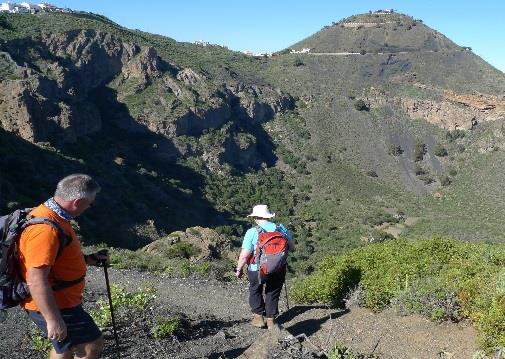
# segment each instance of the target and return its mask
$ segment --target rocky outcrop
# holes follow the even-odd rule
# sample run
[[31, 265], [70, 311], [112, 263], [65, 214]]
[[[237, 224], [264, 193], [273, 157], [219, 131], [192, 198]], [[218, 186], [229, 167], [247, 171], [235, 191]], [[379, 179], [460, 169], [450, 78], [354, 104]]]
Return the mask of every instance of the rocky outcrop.
[[291, 96], [283, 94], [279, 91], [277, 91], [270, 87], [257, 85], [247, 86], [241, 83], [238, 83], [232, 86], [228, 86], [227, 89], [232, 95], [232, 99], [236, 99], [235, 104], [236, 104], [233, 108], [234, 112], [240, 119], [251, 120], [258, 122], [263, 122], [271, 118], [275, 114], [290, 109], [294, 108], [294, 100]]
[[[187, 68], [178, 72], [175, 78], [167, 74], [163, 75], [162, 82], [165, 89], [156, 95], [164, 108], [162, 112], [146, 108], [139, 114], [135, 116], [135, 120], [153, 132], [158, 133], [171, 138], [182, 135], [189, 135], [193, 136], [200, 135], [204, 130], [220, 128], [223, 124], [231, 120], [248, 121], [255, 123], [261, 123], [271, 119], [278, 113], [294, 108], [294, 100], [290, 95], [281, 94], [267, 86], [246, 86], [241, 83], [216, 88], [211, 84], [205, 83], [205, 76], [197, 73], [191, 69]], [[167, 91], [174, 94], [176, 99], [166, 103]], [[181, 103], [190, 103], [190, 106], [181, 106]]]
[[206, 76], [202, 76], [196, 73], [196, 72], [189, 68], [186, 68], [178, 72], [177, 76], [177, 80], [181, 81], [185, 84], [189, 86], [195, 85], [196, 84], [206, 78], [204, 77]]
[[397, 101], [401, 108], [413, 119], [421, 118], [425, 119], [429, 122], [447, 130], [465, 129], [466, 130], [473, 128], [477, 123], [477, 114], [474, 110], [446, 101], [436, 101], [412, 99], [413, 98], [399, 98]]
[[445, 90], [442, 95], [449, 101], [463, 106], [477, 112], [477, 119], [484, 121], [488, 121], [505, 120], [505, 95], [500, 96], [496, 96], [479, 93], [477, 92], [469, 94], [458, 94], [452, 91]]
[[131, 60], [140, 50], [137, 46], [124, 44], [120, 40], [109, 34], [86, 30], [58, 34], [42, 33], [40, 38], [19, 40], [3, 43], [2, 50], [7, 51], [22, 70], [23, 78], [2, 81], [0, 85], [0, 104], [2, 111], [1, 122], [3, 128], [31, 142], [44, 142], [57, 139], [63, 142], [74, 142], [79, 137], [100, 130], [101, 126], [101, 117], [98, 109], [89, 95], [99, 87], [103, 86], [121, 71], [124, 64]]
[[228, 255], [232, 255], [231, 251], [232, 249], [231, 242], [225, 239], [214, 230], [197, 226], [189, 228], [184, 232], [182, 231], [173, 232], [166, 237], [155, 241], [149, 244], [143, 248], [143, 251], [156, 255], [162, 255], [169, 256], [170, 248], [180, 242], [186, 243], [197, 249], [197, 254], [195, 255], [195, 259], [200, 260], [210, 260], [225, 257]]
[[149, 85], [152, 78], [160, 77], [162, 74], [161, 66], [161, 61], [155, 49], [151, 47], [145, 48], [137, 55], [129, 61], [124, 64], [121, 70], [123, 80], [135, 80], [137, 83], [135, 90], [136, 91], [144, 89]]
[[0, 86], [0, 109], [1, 113], [0, 122], [3, 128], [31, 142], [44, 142], [54, 135], [65, 142], [74, 142], [78, 136], [96, 131], [101, 128], [101, 119], [99, 113], [94, 105], [88, 101], [75, 99], [75, 100], [66, 99], [65, 95], [59, 96], [60, 91], [55, 83], [37, 75], [33, 75], [24, 80], [10, 81], [4, 81]]
[[471, 129], [480, 122], [486, 122], [500, 120], [505, 120], [505, 98], [496, 96], [477, 93], [471, 94], [458, 94], [452, 91], [447, 90], [443, 91], [418, 84], [418, 87], [432, 91], [440, 99], [423, 99], [407, 97], [391, 96], [382, 90], [371, 88], [365, 100], [371, 107], [379, 107], [388, 104], [403, 109], [412, 119], [422, 118], [435, 125], [447, 130], [465, 129], [467, 130]]

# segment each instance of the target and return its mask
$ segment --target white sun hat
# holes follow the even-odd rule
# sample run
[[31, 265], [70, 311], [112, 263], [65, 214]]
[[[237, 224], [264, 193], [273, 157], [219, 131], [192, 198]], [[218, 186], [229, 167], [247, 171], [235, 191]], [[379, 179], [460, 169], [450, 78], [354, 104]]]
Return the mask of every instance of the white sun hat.
[[275, 216], [275, 213], [271, 213], [268, 209], [267, 205], [255, 205], [251, 214], [250, 214], [246, 217], [255, 217], [264, 218], [266, 219], [271, 218]]

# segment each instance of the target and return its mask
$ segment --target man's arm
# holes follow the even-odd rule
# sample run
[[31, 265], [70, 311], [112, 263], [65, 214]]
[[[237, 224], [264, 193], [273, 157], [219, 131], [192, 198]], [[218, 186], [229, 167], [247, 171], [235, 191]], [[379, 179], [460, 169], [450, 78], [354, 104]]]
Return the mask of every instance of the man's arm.
[[48, 276], [51, 268], [49, 265], [36, 268], [28, 268], [27, 275], [27, 283], [29, 287], [31, 295], [44, 318], [47, 324], [48, 338], [61, 341], [67, 337], [67, 329], [56, 303], [52, 288], [48, 280]]

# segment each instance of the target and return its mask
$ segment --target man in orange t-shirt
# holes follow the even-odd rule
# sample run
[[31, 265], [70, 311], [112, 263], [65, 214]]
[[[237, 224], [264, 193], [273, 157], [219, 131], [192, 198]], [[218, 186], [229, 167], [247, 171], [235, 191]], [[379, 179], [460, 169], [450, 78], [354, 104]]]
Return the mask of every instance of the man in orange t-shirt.
[[[22, 304], [31, 319], [47, 336], [54, 343], [50, 355], [50, 359], [81, 357], [98, 359], [103, 349], [103, 339], [102, 334], [90, 316], [82, 309], [82, 297], [85, 284], [86, 265], [96, 265], [101, 261], [108, 261], [108, 256], [99, 254], [83, 255], [80, 243], [70, 223], [71, 219], [78, 216], [91, 206], [100, 188], [97, 182], [88, 175], [74, 174], [64, 178], [58, 183], [54, 196], [30, 212], [32, 216], [47, 218], [57, 225], [39, 224], [31, 225], [24, 230], [20, 238], [19, 247], [21, 274], [28, 284], [31, 296]], [[67, 238], [66, 243], [60, 240], [58, 226]], [[64, 243], [64, 247], [59, 247]]]

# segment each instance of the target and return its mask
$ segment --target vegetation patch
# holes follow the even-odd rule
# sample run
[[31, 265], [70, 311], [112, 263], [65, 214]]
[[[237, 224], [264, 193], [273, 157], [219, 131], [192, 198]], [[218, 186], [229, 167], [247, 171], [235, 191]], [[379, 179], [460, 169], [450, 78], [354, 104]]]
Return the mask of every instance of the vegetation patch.
[[292, 297], [299, 302], [310, 302], [331, 303], [338, 306], [343, 305], [342, 300], [350, 290], [360, 284], [364, 292], [363, 306], [375, 311], [380, 311], [392, 305], [401, 314], [417, 313], [435, 320], [459, 320], [466, 317], [474, 323], [480, 333], [480, 344], [485, 351], [494, 351], [505, 346], [505, 333], [502, 329], [505, 325], [505, 273], [503, 269], [505, 262], [505, 245], [462, 242], [440, 237], [427, 240], [398, 240], [369, 245], [338, 256], [329, 257], [322, 261], [314, 273], [298, 281], [292, 288]]
[[416, 142], [415, 146], [414, 144], [413, 159], [415, 162], [422, 161], [426, 152], [426, 146], [425, 144], [420, 142]]
[[446, 148], [440, 144], [436, 144], [433, 150], [435, 155], [440, 157], [444, 157], [448, 155], [448, 152]]
[[32, 349], [38, 352], [47, 353], [49, 352], [52, 347], [51, 341], [37, 329], [32, 329], [30, 330], [29, 335], [30, 340]]
[[[133, 292], [128, 291], [125, 286], [115, 285], [111, 285], [111, 291], [112, 305], [116, 314], [116, 310], [120, 316], [123, 313], [142, 313], [156, 297], [156, 290], [152, 287], [141, 288]], [[91, 314], [97, 325], [103, 328], [111, 324], [111, 316], [109, 304], [106, 299], [99, 299], [97, 303], [98, 308], [92, 311]]]
[[364, 100], [360, 99], [359, 99], [355, 101], [354, 104], [355, 109], [359, 111], [369, 111], [369, 107]]
[[159, 315], [156, 319], [156, 324], [152, 327], [151, 332], [154, 338], [158, 339], [171, 337], [180, 329], [181, 325], [181, 321], [178, 317], [173, 317], [166, 318]]
[[[194, 276], [206, 278], [212, 276], [220, 280], [229, 280], [229, 269], [233, 264], [226, 258], [218, 260], [208, 261], [203, 260], [199, 261], [190, 260], [192, 253], [197, 254], [199, 249], [187, 243], [179, 242], [173, 245], [172, 256], [148, 253], [141, 250], [134, 251], [123, 249], [114, 249], [110, 251], [111, 255], [111, 262], [114, 267], [120, 269], [132, 269], [141, 271], [160, 272], [175, 277], [185, 277]], [[177, 244], [184, 243], [181, 245]]]
[[403, 150], [400, 145], [394, 144], [390, 144], [388, 148], [388, 154], [394, 156], [400, 156], [403, 152]]
[[349, 348], [337, 342], [328, 354], [328, 359], [374, 359], [379, 358], [379, 357], [372, 354], [365, 354], [357, 353]]

